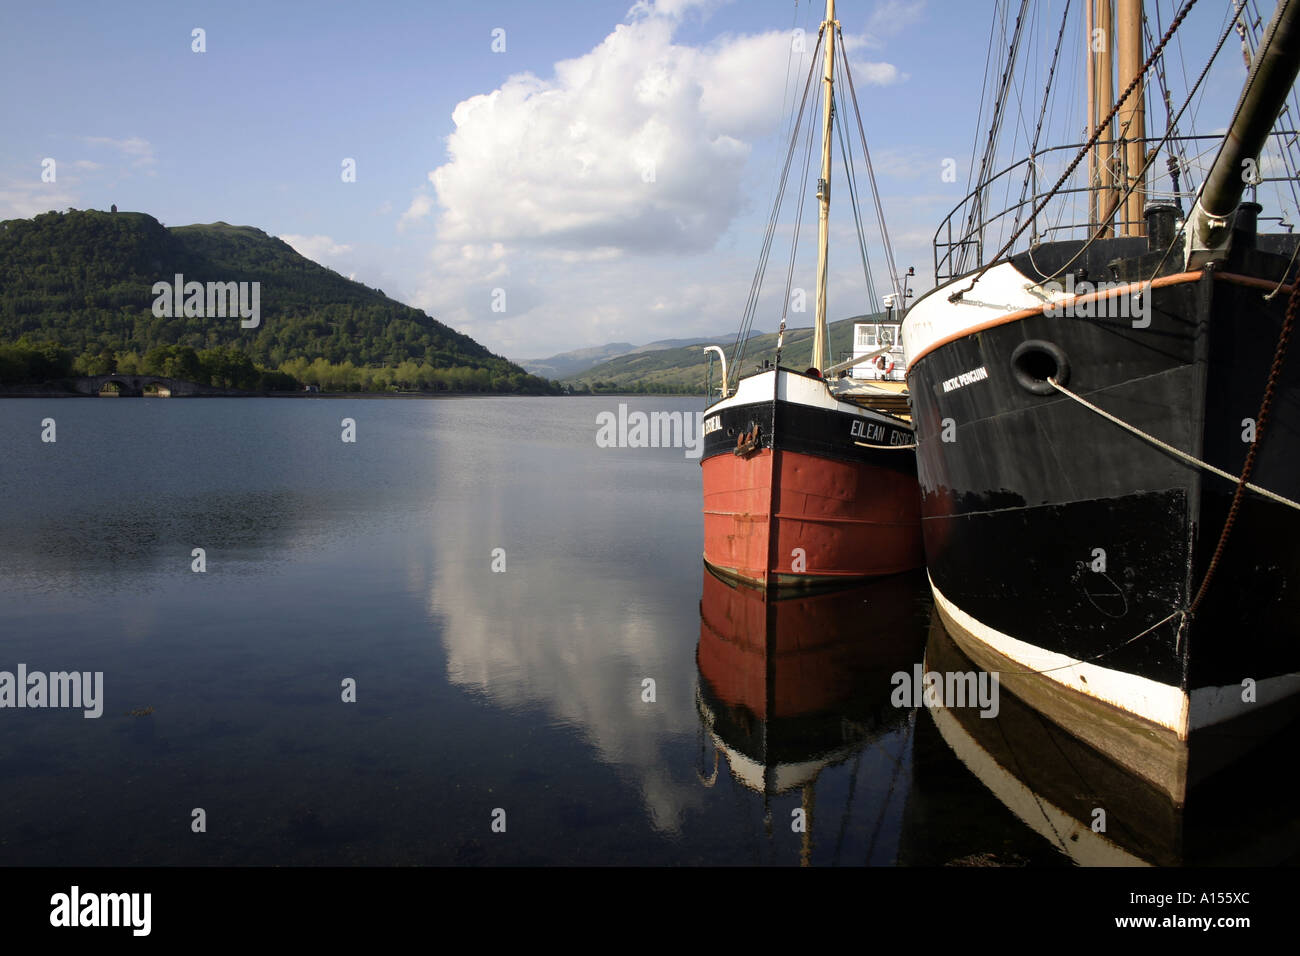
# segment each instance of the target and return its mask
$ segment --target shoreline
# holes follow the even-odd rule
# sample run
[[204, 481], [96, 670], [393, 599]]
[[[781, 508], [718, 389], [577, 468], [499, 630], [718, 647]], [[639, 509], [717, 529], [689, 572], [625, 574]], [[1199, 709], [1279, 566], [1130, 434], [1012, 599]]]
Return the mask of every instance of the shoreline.
[[[248, 392], [237, 394], [210, 394], [167, 396], [113, 396], [110, 400], [134, 400], [145, 399], [167, 401], [179, 401], [222, 399], [252, 399], [263, 398], [286, 399], [405, 399], [482, 398], [514, 397], [519, 398], [560, 398], [572, 396], [504, 392], [500, 393], [465, 392], [425, 393], [413, 392], [384, 393], [376, 392], [318, 392], [314, 393], [298, 392]], [[63, 391], [10, 391], [0, 388], [0, 400], [7, 399], [110, 399], [106, 396]]]
[[[515, 398], [618, 398], [651, 397], [692, 399], [705, 396], [671, 393], [622, 391], [612, 392], [560, 394], [503, 392], [240, 392], [227, 390], [223, 393], [160, 396], [152, 395], [129, 395], [113, 396], [111, 400], [147, 398], [153, 400], [234, 399], [265, 398], [288, 399], [409, 399], [490, 398], [510, 397]], [[100, 399], [108, 396], [65, 390], [40, 389], [34, 386], [27, 390], [22, 386], [0, 386], [0, 399]]]

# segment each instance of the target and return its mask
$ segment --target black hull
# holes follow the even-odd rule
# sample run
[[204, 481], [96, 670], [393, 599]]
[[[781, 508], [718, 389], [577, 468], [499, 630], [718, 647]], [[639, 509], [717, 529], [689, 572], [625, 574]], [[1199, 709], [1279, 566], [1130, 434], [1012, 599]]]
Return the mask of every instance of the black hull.
[[[738, 403], [727, 401], [717, 402], [705, 411], [706, 432], [701, 461], [723, 454], [733, 454], [739, 436], [759, 428], [758, 448], [799, 453], [837, 461], [868, 464], [909, 476], [917, 474], [915, 456], [904, 451], [882, 450], [867, 446], [908, 446], [915, 442], [913, 430], [902, 421], [883, 415], [876, 416], [874, 422], [864, 423], [859, 414], [767, 396], [761, 400]], [[784, 368], [789, 374], [800, 374]], [[868, 431], [867, 424], [877, 429]]]
[[[1055, 391], [1032, 393], [1014, 374], [1013, 353], [1028, 340], [1053, 343], [1068, 360], [1068, 388], [1135, 427], [1232, 474], [1240, 474], [1247, 452], [1243, 421], [1257, 416], [1282, 327], [1289, 289], [1267, 302], [1262, 297], [1287, 267], [1286, 256], [1246, 249], [1216, 271], [1170, 276], [1150, 291], [1149, 328], [1135, 328], [1132, 318], [1052, 317], [1029, 309], [936, 344], [909, 368], [927, 559], [939, 604], [954, 633], [1020, 657], [1026, 646], [1094, 666], [1112, 693], [1076, 680], [1074, 690], [1151, 723], [1150, 736], [1166, 732], [1183, 741], [1192, 729], [1286, 704], [1300, 669], [1300, 644], [1292, 636], [1300, 611], [1300, 511], [1248, 493], [1205, 598], [1192, 618], [1182, 616], [1205, 578], [1236, 484], [1180, 461]], [[1300, 498], [1300, 355], [1284, 364], [1251, 481], [1288, 498]], [[1133, 240], [1114, 240], [1091, 251], [1095, 263], [1136, 251]], [[1149, 255], [1116, 264], [1120, 280], [1151, 274]], [[1039, 267], [1052, 268], [1052, 246], [1034, 254]], [[1255, 681], [1255, 703], [1240, 700], [1246, 680]], [[953, 381], [979, 368], [986, 376]], [[1078, 246], [1055, 250], [1062, 261]]]

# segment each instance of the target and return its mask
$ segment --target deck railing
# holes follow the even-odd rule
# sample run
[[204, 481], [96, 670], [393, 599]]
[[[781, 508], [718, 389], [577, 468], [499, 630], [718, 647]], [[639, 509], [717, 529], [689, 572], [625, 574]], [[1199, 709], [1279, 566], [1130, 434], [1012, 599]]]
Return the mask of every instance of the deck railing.
[[[936, 231], [933, 242], [936, 283], [942, 283], [984, 266], [988, 257], [996, 254], [1039, 204], [1083, 146], [1083, 142], [1043, 149], [1001, 170], [969, 194], [946, 216]], [[1105, 189], [1087, 185], [1088, 164], [1085, 158], [1065, 185], [1056, 192], [1016, 243], [1021, 250], [1048, 241], [1089, 238], [1101, 226], [1090, 206], [1109, 195], [1108, 205], [1122, 194], [1124, 141], [1099, 141], [1096, 148], [1115, 157], [1116, 184]], [[1188, 211], [1219, 147], [1221, 136], [1201, 136], [1154, 137], [1143, 139], [1148, 153], [1159, 146], [1172, 144], [1177, 154], [1178, 189], [1164, 160], [1157, 158], [1146, 173], [1145, 201], [1176, 203]], [[1277, 152], [1276, 163], [1264, 160], [1260, 169], [1276, 164], [1281, 175], [1259, 175], [1252, 184], [1251, 198], [1266, 183], [1285, 183], [1292, 201], [1283, 205], [1289, 215], [1260, 216], [1260, 222], [1272, 220], [1290, 232], [1295, 209], [1300, 206], [1300, 188], [1296, 130], [1275, 130], [1270, 136], [1270, 145]], [[1131, 233], [1139, 235], [1145, 223], [1124, 220], [1122, 204], [1109, 221], [1114, 235], [1128, 234], [1127, 225], [1140, 227]]]

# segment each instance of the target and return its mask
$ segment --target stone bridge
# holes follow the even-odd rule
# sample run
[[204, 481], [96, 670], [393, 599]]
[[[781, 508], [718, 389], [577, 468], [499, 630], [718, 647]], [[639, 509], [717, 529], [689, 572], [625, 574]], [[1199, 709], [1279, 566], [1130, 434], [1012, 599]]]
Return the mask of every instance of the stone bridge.
[[227, 395], [232, 396], [249, 394], [236, 390], [211, 387], [188, 381], [172, 379], [154, 375], [109, 374], [108, 375], [81, 377], [72, 380], [74, 390], [79, 394], [100, 395], [109, 383], [117, 383], [119, 396], [136, 397], [156, 391], [159, 396], [172, 397], [217, 396]]

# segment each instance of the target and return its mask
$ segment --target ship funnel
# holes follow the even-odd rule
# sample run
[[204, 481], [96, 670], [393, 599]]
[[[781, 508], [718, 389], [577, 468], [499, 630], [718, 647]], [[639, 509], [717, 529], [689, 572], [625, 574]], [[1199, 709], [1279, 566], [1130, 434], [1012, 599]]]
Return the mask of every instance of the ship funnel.
[[1266, 30], [1253, 62], [1230, 126], [1189, 218], [1187, 237], [1187, 264], [1191, 266], [1220, 256], [1225, 252], [1231, 233], [1231, 219], [1254, 172], [1257, 176], [1258, 160], [1262, 149], [1300, 69], [1300, 0], [1281, 0]]

